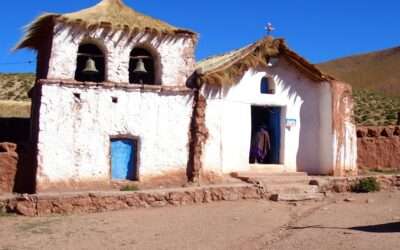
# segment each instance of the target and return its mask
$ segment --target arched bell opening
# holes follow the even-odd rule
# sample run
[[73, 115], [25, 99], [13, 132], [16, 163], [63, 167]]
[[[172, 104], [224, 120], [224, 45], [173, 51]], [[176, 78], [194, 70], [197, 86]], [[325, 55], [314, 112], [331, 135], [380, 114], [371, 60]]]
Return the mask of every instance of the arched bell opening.
[[261, 79], [260, 88], [260, 92], [263, 94], [275, 94], [276, 88], [275, 82], [273, 78], [271, 77], [264, 77]]
[[155, 59], [151, 53], [145, 49], [141, 48], [134, 48], [130, 54], [129, 71], [129, 83], [134, 84], [158, 85], [160, 83], [156, 83], [156, 70]]
[[80, 81], [105, 82], [105, 57], [103, 52], [94, 44], [87, 43], [79, 45], [77, 60], [77, 65], [75, 75], [75, 80]]

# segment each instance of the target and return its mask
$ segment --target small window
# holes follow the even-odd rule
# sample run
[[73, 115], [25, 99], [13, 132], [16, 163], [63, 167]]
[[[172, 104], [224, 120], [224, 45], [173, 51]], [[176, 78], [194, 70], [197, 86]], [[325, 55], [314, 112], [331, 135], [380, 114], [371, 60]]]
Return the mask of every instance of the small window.
[[76, 100], [80, 100], [81, 98], [81, 97], [80, 93], [73, 93], [73, 95], [75, 99]]
[[84, 81], [101, 82], [105, 81], [105, 58], [103, 53], [96, 45], [90, 44], [83, 44], [79, 46], [77, 60], [77, 66], [75, 74], [75, 80], [80, 81]]
[[260, 92], [263, 94], [275, 94], [275, 84], [273, 79], [269, 77], [263, 77], [261, 81], [260, 88]]
[[153, 57], [147, 50], [140, 48], [136, 48], [132, 50], [130, 55], [129, 72], [129, 82], [133, 84], [142, 84], [155, 85], [155, 62]]

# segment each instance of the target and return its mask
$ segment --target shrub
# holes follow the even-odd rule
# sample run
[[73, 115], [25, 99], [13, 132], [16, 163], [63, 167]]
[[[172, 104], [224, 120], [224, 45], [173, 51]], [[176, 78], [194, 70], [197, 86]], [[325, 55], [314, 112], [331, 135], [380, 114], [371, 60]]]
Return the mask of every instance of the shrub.
[[135, 185], [126, 185], [122, 187], [121, 186], [120, 191], [137, 191], [140, 189]]
[[364, 193], [375, 192], [380, 191], [380, 185], [376, 178], [374, 177], [369, 177], [360, 180], [355, 184], [352, 187], [352, 192], [360, 193]]

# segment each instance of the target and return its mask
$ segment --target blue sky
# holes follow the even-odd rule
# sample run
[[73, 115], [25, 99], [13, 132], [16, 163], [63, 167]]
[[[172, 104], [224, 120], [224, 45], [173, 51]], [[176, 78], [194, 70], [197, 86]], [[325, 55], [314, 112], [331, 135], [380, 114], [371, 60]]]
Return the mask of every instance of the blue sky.
[[[228, 51], [249, 44], [266, 35], [264, 28], [267, 22], [272, 22], [276, 29], [273, 36], [285, 38], [290, 47], [312, 62], [317, 63], [344, 56], [393, 47], [400, 46], [400, 1], [394, 0], [278, 0], [169, 0], [125, 0], [126, 4], [143, 13], [160, 19], [176, 26], [190, 29], [200, 33], [200, 38], [196, 55], [198, 59]], [[22, 36], [22, 27], [44, 12], [51, 12], [64, 13], [78, 10], [96, 4], [99, 0], [70, 0], [66, 1], [46, 0], [15, 0], [3, 2], [2, 20], [0, 30], [0, 72], [33, 72], [36, 64], [11, 64], [35, 60], [35, 54], [28, 50], [23, 50], [13, 54], [10, 50]]]

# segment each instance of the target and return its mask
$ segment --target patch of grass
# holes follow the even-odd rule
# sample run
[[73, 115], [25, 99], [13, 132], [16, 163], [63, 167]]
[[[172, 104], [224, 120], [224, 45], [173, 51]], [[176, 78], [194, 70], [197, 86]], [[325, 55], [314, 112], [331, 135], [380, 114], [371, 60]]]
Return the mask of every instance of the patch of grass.
[[120, 191], [139, 191], [139, 188], [135, 185], [126, 185], [122, 187], [121, 186]]
[[361, 193], [365, 193], [376, 192], [380, 191], [380, 185], [376, 178], [374, 177], [368, 177], [360, 180], [355, 184], [351, 187], [352, 192]]
[[9, 213], [1, 209], [0, 210], [0, 218], [3, 217], [8, 217], [17, 216], [15, 214]]

